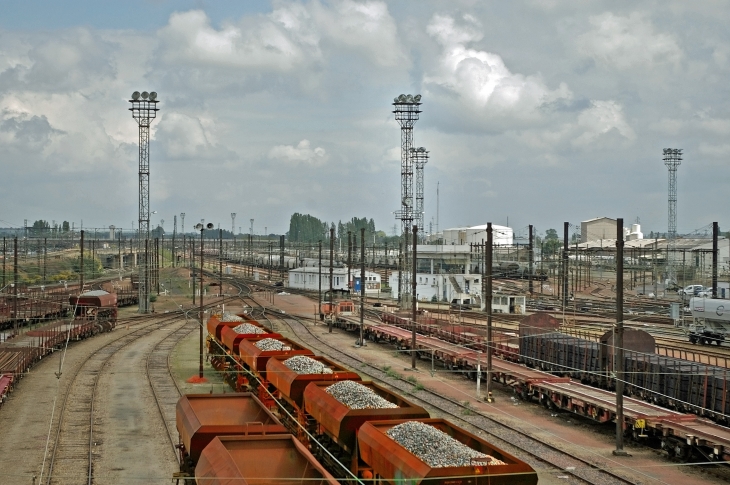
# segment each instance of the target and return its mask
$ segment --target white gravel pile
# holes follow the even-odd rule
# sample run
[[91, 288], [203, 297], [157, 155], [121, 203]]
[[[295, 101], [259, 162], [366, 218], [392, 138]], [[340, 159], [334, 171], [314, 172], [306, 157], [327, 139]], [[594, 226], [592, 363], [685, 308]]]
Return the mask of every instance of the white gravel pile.
[[243, 323], [233, 328], [233, 331], [239, 334], [262, 334], [267, 332], [260, 327], [249, 323]]
[[504, 462], [486, 454], [474, 450], [433, 426], [417, 421], [408, 421], [395, 426], [385, 432], [388, 436], [433, 468], [470, 466], [482, 464], [497, 465], [504, 465]]
[[220, 318], [221, 323], [222, 322], [244, 322], [243, 318], [240, 317], [234, 314], [228, 312], [224, 312]]
[[266, 338], [256, 342], [254, 345], [260, 349], [266, 351], [282, 351], [291, 350], [291, 347], [276, 339], [270, 338]]
[[326, 388], [325, 391], [343, 404], [352, 409], [378, 409], [399, 408], [396, 404], [390, 402], [380, 396], [371, 389], [355, 381], [340, 381]]
[[298, 374], [306, 375], [311, 374], [333, 374], [333, 370], [326, 365], [308, 356], [295, 356], [283, 361], [283, 364]]

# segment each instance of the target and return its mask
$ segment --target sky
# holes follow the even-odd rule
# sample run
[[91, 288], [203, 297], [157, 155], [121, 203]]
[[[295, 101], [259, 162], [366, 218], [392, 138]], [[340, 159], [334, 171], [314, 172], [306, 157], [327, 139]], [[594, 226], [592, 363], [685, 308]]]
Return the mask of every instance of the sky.
[[157, 91], [160, 110], [150, 132], [150, 193], [153, 227], [161, 222], [170, 233], [174, 214], [186, 213], [186, 231], [202, 218], [230, 230], [232, 213], [245, 234], [254, 218], [254, 232], [285, 233], [292, 212], [308, 213], [327, 221], [349, 220], [353, 216], [374, 218], [377, 228], [392, 234], [400, 201], [400, 129], [393, 116], [393, 98], [401, 94], [422, 94], [422, 112], [414, 130], [415, 146], [424, 146], [431, 156], [425, 169], [425, 222], [444, 228], [490, 222], [513, 227], [519, 235], [531, 223], [539, 232], [596, 217], [623, 217], [626, 225], [640, 220], [644, 232], [667, 230], [667, 170], [662, 161], [662, 148], [683, 148], [684, 158], [678, 172], [678, 232], [691, 234], [716, 220], [727, 231], [730, 141], [730, 5], [720, 1], [589, 1], [529, 0], [508, 2], [458, 1], [169, 1], [163, 0], [42, 2], [5, 0], [0, 29], [0, 226], [22, 226], [24, 220], [69, 221], [89, 227], [136, 227], [138, 200], [138, 128], [127, 108], [132, 91]]

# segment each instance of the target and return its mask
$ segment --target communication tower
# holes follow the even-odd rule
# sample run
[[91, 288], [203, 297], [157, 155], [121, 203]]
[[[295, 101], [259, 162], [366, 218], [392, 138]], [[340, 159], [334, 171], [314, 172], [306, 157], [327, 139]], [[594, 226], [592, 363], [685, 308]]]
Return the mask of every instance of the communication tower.
[[[130, 100], [133, 119], [138, 123], [139, 131], [139, 240], [142, 245], [144, 240], [149, 240], [150, 233], [149, 180], [150, 173], [149, 166], [149, 136], [150, 124], [156, 117], [158, 100], [156, 92], [141, 92], [135, 91]], [[139, 313], [148, 313], [150, 308], [149, 301], [150, 286], [148, 249], [146, 247], [139, 269], [139, 281], [138, 285], [139, 297]]]
[[411, 284], [412, 262], [408, 255], [410, 243], [410, 235], [414, 219], [414, 168], [411, 158], [411, 149], [413, 145], [413, 126], [419, 118], [421, 101], [421, 95], [400, 94], [393, 102], [395, 118], [401, 126], [401, 208], [396, 213], [396, 218], [401, 220], [401, 230], [404, 245], [403, 260], [399, 289], [400, 300], [402, 309], [411, 309]]

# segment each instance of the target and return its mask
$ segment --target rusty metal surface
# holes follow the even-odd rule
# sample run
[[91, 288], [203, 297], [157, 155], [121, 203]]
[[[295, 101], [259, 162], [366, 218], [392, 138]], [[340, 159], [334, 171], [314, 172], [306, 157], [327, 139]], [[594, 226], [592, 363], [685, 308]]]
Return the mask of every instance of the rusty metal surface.
[[372, 467], [374, 471], [387, 482], [397, 484], [407, 483], [415, 485], [424, 481], [429, 485], [447, 484], [452, 485], [535, 485], [538, 481], [537, 474], [528, 464], [508, 453], [492, 445], [483, 439], [442, 419], [419, 419], [418, 421], [431, 425], [471, 448], [503, 461], [505, 465], [492, 465], [482, 464], [464, 467], [452, 467], [432, 468], [385, 434], [389, 429], [406, 420], [370, 421], [362, 426], [358, 435], [358, 444], [362, 460]]
[[[275, 333], [253, 334], [244, 334], [236, 333], [233, 329], [236, 325], [221, 325], [219, 328], [221, 338], [220, 340], [232, 355], [238, 355], [240, 342], [245, 339], [254, 338], [270, 338], [279, 339], [283, 338], [281, 334]], [[241, 322], [234, 322], [240, 325]], [[254, 322], [245, 322], [249, 324]]]
[[546, 333], [552, 331], [559, 331], [560, 321], [545, 312], [538, 312], [521, 319], [519, 325], [519, 336], [521, 337], [528, 335]]
[[272, 436], [222, 437], [213, 439], [202, 453], [195, 471], [197, 485], [261, 485], [266, 484], [287, 485], [291, 484], [312, 485], [335, 485], [339, 484], [316, 460], [308, 450], [291, 435]]
[[331, 385], [334, 382], [345, 380], [352, 380], [361, 381], [361, 377], [356, 373], [347, 369], [324, 357], [320, 356], [313, 356], [310, 358], [323, 363], [334, 371], [330, 374], [299, 374], [286, 366], [283, 362], [291, 356], [274, 356], [269, 359], [266, 365], [267, 373], [267, 379], [288, 401], [295, 403], [300, 409], [303, 405], [304, 391], [310, 382], [326, 382]]
[[313, 382], [306, 387], [304, 393], [304, 403], [306, 411], [316, 420], [327, 434], [334, 439], [346, 450], [351, 451], [355, 449], [356, 434], [365, 421], [376, 420], [422, 418], [430, 418], [429, 413], [423, 408], [414, 404], [400, 396], [370, 381], [360, 382], [371, 389], [385, 399], [398, 405], [398, 408], [380, 409], [367, 409], [353, 410], [343, 404], [326, 392], [325, 388], [332, 384], [327, 382]]
[[239, 345], [239, 355], [241, 359], [248, 367], [251, 371], [259, 373], [262, 377], [266, 378], [266, 365], [269, 358], [273, 356], [281, 356], [290, 357], [296, 355], [303, 355], [312, 356], [314, 355], [312, 351], [292, 341], [285, 338], [276, 338], [280, 341], [289, 346], [291, 350], [281, 351], [265, 351], [256, 347], [255, 343], [267, 337], [258, 336], [255, 338], [251, 338], [242, 340]]
[[179, 400], [176, 407], [176, 426], [185, 449], [193, 460], [197, 461], [204, 448], [215, 436], [238, 435], [269, 435], [287, 433], [286, 429], [270, 411], [257, 399], [249, 393], [237, 393], [220, 395], [204, 394], [195, 394], [183, 395]]

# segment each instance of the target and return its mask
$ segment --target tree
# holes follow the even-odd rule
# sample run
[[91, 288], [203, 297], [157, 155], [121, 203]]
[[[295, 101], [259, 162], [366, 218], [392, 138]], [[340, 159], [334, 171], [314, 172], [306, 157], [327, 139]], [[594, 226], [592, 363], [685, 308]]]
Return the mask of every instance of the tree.
[[544, 243], [543, 250], [545, 254], [555, 255], [560, 247], [560, 240], [557, 231], [554, 229], [548, 229], [546, 231]]

